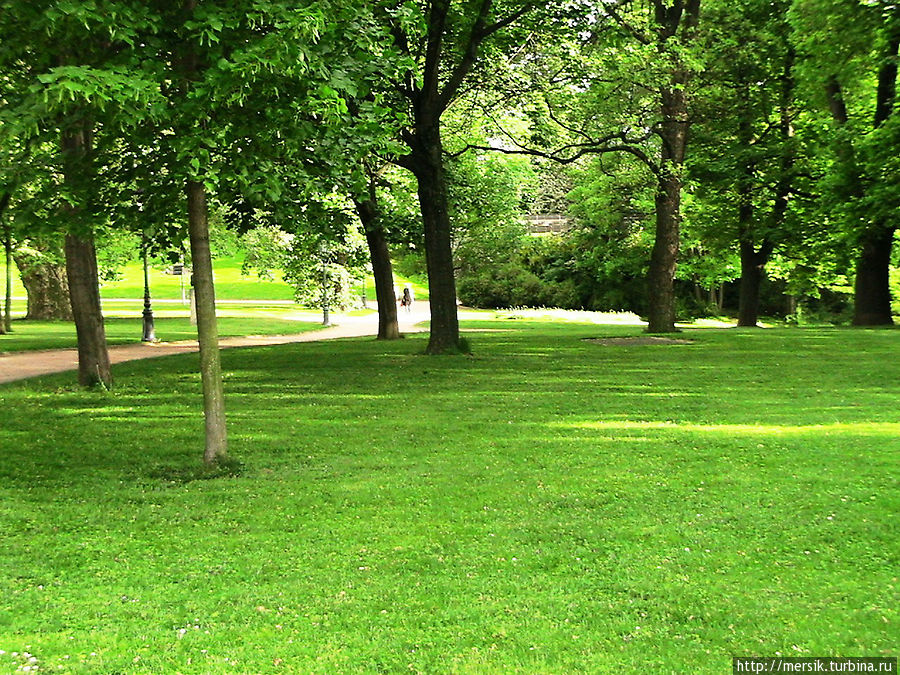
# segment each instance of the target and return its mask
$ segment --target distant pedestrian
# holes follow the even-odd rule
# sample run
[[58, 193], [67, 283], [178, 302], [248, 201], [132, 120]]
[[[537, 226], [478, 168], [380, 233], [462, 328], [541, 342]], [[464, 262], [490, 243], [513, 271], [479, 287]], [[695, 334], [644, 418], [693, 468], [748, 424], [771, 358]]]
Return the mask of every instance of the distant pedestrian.
[[401, 306], [405, 308], [407, 312], [410, 312], [413, 302], [413, 295], [411, 287], [408, 283], [403, 289], [402, 296], [400, 302]]

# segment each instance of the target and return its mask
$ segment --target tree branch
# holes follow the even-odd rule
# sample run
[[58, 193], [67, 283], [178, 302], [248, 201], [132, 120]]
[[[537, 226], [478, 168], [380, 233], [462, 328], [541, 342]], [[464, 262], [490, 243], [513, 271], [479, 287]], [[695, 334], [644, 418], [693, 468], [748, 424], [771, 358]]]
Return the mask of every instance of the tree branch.
[[[596, 143], [588, 144], [571, 144], [550, 152], [524, 147], [517, 144], [517, 148], [508, 148], [468, 144], [460, 151], [453, 153], [447, 153], [448, 157], [458, 157], [470, 150], [477, 150], [495, 152], [510, 155], [523, 155], [537, 157], [563, 164], [570, 164], [587, 155], [601, 155], [616, 152], [623, 152], [631, 155], [638, 159], [657, 177], [660, 173], [660, 169], [654, 161], [642, 150], [623, 138], [623, 144], [611, 144], [614, 140], [624, 135], [613, 135]], [[565, 154], [571, 150], [575, 150], [570, 154]]]
[[440, 65], [446, 21], [450, 4], [449, 0], [431, 0], [427, 24], [427, 30], [422, 92], [426, 99], [439, 98], [439, 85]]
[[608, 5], [604, 5], [602, 8], [605, 15], [625, 30], [640, 43], [646, 45], [651, 43], [650, 37], [642, 31], [638, 29], [622, 17], [617, 10], [618, 6]]
[[538, 5], [535, 1], [527, 2], [514, 12], [493, 24], [487, 25], [487, 19], [493, 4], [493, 0], [481, 0], [481, 5], [471, 28], [463, 55], [451, 74], [440, 95], [440, 105], [442, 110], [447, 107], [458, 91], [464, 79], [472, 69], [477, 58], [479, 48], [487, 38], [512, 24]]

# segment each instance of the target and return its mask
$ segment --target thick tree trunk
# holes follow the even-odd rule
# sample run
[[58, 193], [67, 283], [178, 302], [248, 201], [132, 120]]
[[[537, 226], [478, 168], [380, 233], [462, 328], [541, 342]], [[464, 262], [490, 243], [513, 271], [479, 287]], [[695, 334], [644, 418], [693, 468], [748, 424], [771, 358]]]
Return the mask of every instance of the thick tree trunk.
[[855, 302], [853, 324], [859, 326], [892, 325], [891, 298], [889, 282], [889, 273], [894, 233], [894, 228], [884, 228], [880, 230], [871, 231], [864, 240], [857, 264], [854, 291]]
[[768, 242], [764, 242], [760, 250], [756, 250], [750, 241], [740, 241], [740, 249], [741, 269], [738, 327], [757, 327], [758, 323], [760, 294], [760, 289], [765, 266], [768, 261], [770, 248]]
[[[869, 224], [861, 238], [862, 248], [858, 256], [854, 290], [854, 313], [853, 324], [859, 326], [893, 324], [890, 307], [889, 271], [895, 226], [876, 221]], [[895, 22], [888, 27], [888, 37], [878, 75], [873, 126], [877, 129], [893, 115], [898, 71], [897, 58], [900, 47], [900, 22]], [[865, 190], [852, 143], [843, 141], [837, 144], [837, 158], [848, 167], [851, 177], [850, 197], [861, 200], [865, 195]], [[836, 77], [831, 77], [825, 85], [825, 93], [834, 122], [841, 128], [848, 123], [849, 117], [841, 86]]]
[[112, 380], [103, 319], [101, 310], [96, 252], [92, 236], [80, 237], [70, 234], [65, 239], [66, 270], [70, 294], [72, 313], [76, 327], [79, 362], [78, 375], [80, 384], [84, 386], [102, 385], [107, 388], [111, 387]]
[[[648, 276], [649, 302], [647, 331], [654, 333], [675, 332], [675, 298], [674, 281], [680, 244], [682, 172], [688, 140], [689, 118], [686, 93], [691, 74], [686, 65], [676, 55], [671, 69], [669, 84], [660, 90], [660, 127], [661, 149], [656, 198], [656, 229]], [[685, 45], [692, 40], [699, 18], [700, 0], [687, 0], [687, 2], [675, 2], [669, 7], [663, 1], [651, 3], [651, 11], [656, 27], [658, 49], [662, 55], [668, 52], [666, 43], [681, 33], [680, 39]]]
[[[27, 304], [26, 319], [37, 320], [71, 320], [73, 317], [65, 265], [46, 260], [38, 261], [32, 260], [25, 256], [13, 256], [19, 270], [19, 274], [27, 295]], [[60, 257], [64, 257], [61, 250]]]
[[204, 457], [205, 463], [212, 464], [227, 458], [227, 440], [223, 385], [220, 364], [212, 264], [209, 239], [208, 214], [205, 189], [201, 182], [189, 181], [187, 187], [190, 243], [193, 263], [193, 287], [196, 300], [198, 337], [200, 350], [200, 363], [204, 405], [206, 443]]
[[423, 219], [431, 317], [430, 336], [426, 354], [437, 354], [459, 351], [460, 347], [457, 307], [446, 177], [443, 165], [441, 140], [439, 130], [435, 127], [426, 133], [417, 133], [417, 144], [410, 159], [417, 181], [419, 202]]
[[[656, 228], [654, 245], [651, 256], [648, 278], [649, 293], [648, 332], [655, 333], [675, 332], [675, 302], [674, 281], [680, 243], [682, 171], [687, 145], [689, 121], [686, 98], [683, 86], [671, 86], [661, 90], [661, 125], [660, 134], [662, 141], [661, 158], [655, 202], [656, 210]], [[686, 71], [673, 73], [673, 84], [684, 83], [688, 78]]]
[[656, 229], [654, 246], [652, 250], [648, 276], [649, 296], [648, 324], [647, 331], [653, 333], [675, 332], [675, 302], [674, 281], [680, 242], [680, 202], [681, 180], [677, 174], [669, 173], [660, 177], [655, 201], [656, 209]]
[[401, 338], [399, 330], [392, 267], [385, 231], [379, 221], [378, 206], [373, 194], [369, 199], [363, 201], [355, 200], [356, 209], [365, 232], [371, 260], [375, 284], [378, 309], [378, 340], [388, 340]]
[[[889, 273], [895, 226], [882, 222], [873, 222], [862, 238], [862, 246], [857, 263], [854, 291], [855, 304], [853, 324], [860, 326], [892, 325]], [[898, 69], [897, 59], [900, 48], [900, 22], [895, 18], [889, 27], [888, 41], [878, 75], [874, 127], [878, 128], [892, 116], [895, 104]]]

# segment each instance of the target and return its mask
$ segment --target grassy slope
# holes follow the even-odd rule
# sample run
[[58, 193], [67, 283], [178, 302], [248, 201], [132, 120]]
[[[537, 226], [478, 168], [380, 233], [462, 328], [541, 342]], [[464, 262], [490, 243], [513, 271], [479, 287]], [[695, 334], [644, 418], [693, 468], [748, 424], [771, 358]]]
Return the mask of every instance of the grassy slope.
[[[293, 301], [293, 289], [278, 277], [274, 282], [258, 279], [256, 275], [241, 276], [242, 259], [238, 257], [223, 257], [215, 260], [214, 264], [217, 300], [226, 302], [231, 300], [280, 301]], [[143, 272], [140, 262], [134, 262], [122, 268], [119, 280], [102, 283], [101, 294], [104, 299], [123, 298], [138, 300], [143, 297]], [[150, 283], [153, 299], [180, 300], [182, 296], [182, 277], [166, 274], [164, 268], [151, 268]], [[369, 276], [364, 284], [367, 300], [374, 303], [376, 297], [373, 279]], [[18, 273], [15, 269], [13, 295], [18, 298], [24, 298], [26, 293], [19, 280]], [[416, 298], [424, 300], [428, 297], [427, 288], [418, 284], [413, 284]], [[25, 312], [25, 302], [14, 302], [13, 311]], [[0, 260], [0, 278], [5, 285], [5, 266]], [[403, 276], [396, 276], [399, 289], [408, 281]], [[184, 283], [189, 284], [189, 276], [184, 276]], [[364, 289], [359, 284], [359, 294]]]
[[[255, 275], [241, 276], [241, 259], [234, 257], [224, 257], [214, 260], [216, 294], [217, 300], [293, 300], [293, 292], [291, 287], [279, 280], [273, 281], [259, 280]], [[135, 262], [122, 269], [120, 280], [103, 283], [102, 294], [104, 298], [143, 298], [143, 273], [140, 263]], [[181, 277], [166, 274], [164, 269], [153, 269], [150, 281], [153, 297], [160, 299], [181, 299]], [[189, 275], [184, 277], [184, 284], [189, 284]]]
[[232, 451], [247, 464], [242, 476], [185, 482], [202, 451], [199, 379], [191, 356], [117, 366], [113, 393], [78, 391], [66, 375], [0, 388], [0, 530], [0, 650], [0, 671], [12, 670], [27, 649], [45, 669], [76, 673], [347, 673], [353, 672], [570, 673], [721, 673], [730, 670], [730, 655], [888, 655], [896, 652], [896, 534], [900, 331], [688, 331], [695, 345], [607, 347], [578, 339], [600, 333], [634, 333], [637, 329], [509, 322], [480, 325], [495, 331], [472, 335], [476, 357], [423, 358], [423, 335], [388, 344], [359, 340], [224, 352]]

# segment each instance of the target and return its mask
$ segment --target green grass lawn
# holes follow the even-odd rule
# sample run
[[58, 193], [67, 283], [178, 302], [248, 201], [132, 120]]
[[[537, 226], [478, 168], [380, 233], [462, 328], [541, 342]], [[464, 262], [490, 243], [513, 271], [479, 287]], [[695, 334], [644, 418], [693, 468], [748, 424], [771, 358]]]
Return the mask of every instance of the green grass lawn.
[[[0, 336], [0, 353], [5, 352], [67, 348], [75, 348], [77, 344], [74, 323], [58, 321], [34, 321], [18, 320], [13, 322], [13, 333]], [[321, 324], [274, 318], [261, 318], [250, 312], [248, 316], [220, 317], [218, 321], [219, 337], [251, 335], [271, 335], [300, 333], [321, 328]], [[108, 345], [138, 343], [142, 336], [142, 319], [138, 316], [129, 318], [113, 317], [104, 319]], [[188, 317], [163, 317], [154, 319], [156, 338], [161, 341], [196, 340], [197, 330]]]
[[0, 651], [0, 672], [12, 672], [32, 658], [44, 673], [729, 673], [732, 655], [897, 655], [898, 461], [900, 454], [900, 332], [893, 330], [687, 330], [693, 344], [611, 346], [584, 341], [588, 336], [637, 335], [640, 328], [541, 323], [522, 319], [468, 324], [475, 357], [424, 357], [425, 335], [390, 343], [349, 340], [223, 352], [232, 453], [245, 464], [237, 475], [194, 481], [203, 449], [200, 383], [194, 355], [116, 365], [113, 392], [80, 391], [68, 373], [0, 387]]
[[[293, 301], [293, 289], [279, 278], [275, 281], [260, 280], [255, 274], [244, 277], [241, 273], [242, 260], [237, 257], [222, 257], [214, 260], [214, 271], [217, 300]], [[143, 297], [143, 269], [141, 263], [136, 261], [124, 267], [121, 271], [121, 279], [114, 281], [104, 282], [102, 286], [102, 294], [104, 298], [130, 298], [137, 299]], [[154, 268], [151, 273], [150, 284], [153, 297], [159, 299], [181, 299], [182, 282], [189, 286], [190, 279], [188, 274], [182, 277], [165, 273], [170, 268]]]

